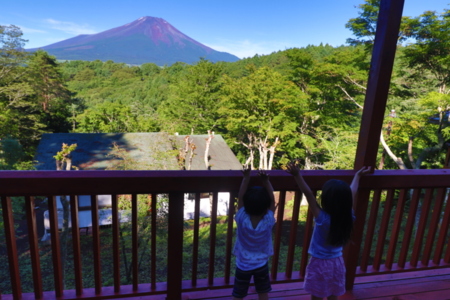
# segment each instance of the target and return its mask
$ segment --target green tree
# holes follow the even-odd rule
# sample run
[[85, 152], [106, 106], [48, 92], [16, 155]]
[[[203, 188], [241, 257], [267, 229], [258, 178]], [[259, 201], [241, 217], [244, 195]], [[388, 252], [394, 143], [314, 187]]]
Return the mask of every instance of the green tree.
[[448, 93], [448, 85], [450, 81], [450, 10], [446, 10], [441, 14], [437, 14], [436, 12], [428, 11], [412, 21], [412, 28], [408, 36], [416, 41], [404, 49], [404, 55], [403, 59], [408, 67], [412, 69], [416, 72], [423, 75], [429, 72], [437, 80], [438, 92], [442, 94]]
[[[358, 6], [359, 10], [359, 16], [351, 19], [346, 23], [345, 27], [351, 30], [356, 38], [348, 38], [347, 43], [351, 45], [365, 45], [367, 50], [371, 50], [374, 42], [381, 0], [365, 0], [365, 3]], [[402, 42], [406, 40], [410, 34], [412, 23], [411, 17], [403, 16], [402, 19], [399, 32], [399, 42]]]
[[254, 161], [258, 162], [260, 168], [271, 169], [275, 153], [275, 148], [279, 149], [281, 156], [277, 158], [275, 165], [285, 162], [291, 158], [305, 154], [301, 148], [301, 137], [298, 130], [302, 125], [303, 114], [307, 111], [308, 103], [308, 96], [297, 88], [292, 82], [288, 81], [282, 76], [266, 67], [264, 67], [252, 72], [249, 76], [237, 80], [224, 76], [221, 102], [219, 112], [229, 140], [239, 145], [241, 158], [245, 157], [246, 163], [254, 168]]
[[111, 103], [105, 102], [92, 108], [87, 109], [77, 117], [77, 132], [94, 133], [109, 133], [132, 132], [145, 131], [140, 129], [137, 117], [132, 113], [130, 107], [115, 102]]
[[219, 95], [221, 84], [219, 80], [223, 73], [223, 68], [221, 63], [213, 63], [206, 60], [201, 60], [195, 65], [191, 66], [186, 69], [186, 74], [176, 77], [172, 77], [170, 83], [170, 91], [169, 98], [161, 103], [158, 109], [162, 130], [169, 132], [178, 132], [181, 134], [188, 134], [192, 132], [199, 133], [205, 133], [209, 130], [213, 130], [217, 125], [218, 116], [217, 111]]

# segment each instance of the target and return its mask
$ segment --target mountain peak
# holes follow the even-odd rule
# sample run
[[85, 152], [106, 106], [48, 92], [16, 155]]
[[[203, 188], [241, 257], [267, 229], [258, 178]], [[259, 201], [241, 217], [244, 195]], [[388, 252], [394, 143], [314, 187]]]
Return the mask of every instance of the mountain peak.
[[[177, 61], [191, 63], [198, 61], [201, 57], [215, 61], [235, 61], [239, 58], [229, 54], [216, 51], [200, 43], [181, 32], [164, 19], [150, 16], [143, 16], [131, 22], [119, 27], [113, 28], [96, 34], [86, 35], [82, 35], [53, 44], [41, 48], [62, 60], [66, 59], [71, 60], [75, 59], [89, 60], [99, 59], [104, 61], [108, 60], [112, 60], [134, 64], [139, 64], [147, 62], [153, 62], [161, 65], [161, 61], [165, 64], [177, 62]], [[94, 55], [91, 59], [83, 58], [87, 56], [90, 57]], [[169, 55], [173, 55], [171, 59], [166, 58]], [[133, 57], [129, 60], [125, 57]], [[224, 58], [218, 60], [219, 56]], [[32, 51], [36, 49], [29, 49]]]

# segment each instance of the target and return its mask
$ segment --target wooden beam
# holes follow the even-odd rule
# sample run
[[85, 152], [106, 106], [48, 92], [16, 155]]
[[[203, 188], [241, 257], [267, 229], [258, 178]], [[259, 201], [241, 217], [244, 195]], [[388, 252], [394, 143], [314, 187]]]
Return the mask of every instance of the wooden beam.
[[[388, 95], [398, 38], [399, 31], [404, 3], [404, 0], [381, 0], [374, 45], [363, 112], [360, 129], [354, 167], [357, 170], [364, 166], [368, 166], [375, 167], [384, 116]], [[364, 191], [363, 196], [360, 192], [359, 202], [356, 206], [356, 215], [357, 219], [353, 236], [354, 243], [349, 246], [345, 254], [347, 270], [346, 281], [346, 289], [352, 289], [353, 287], [357, 264], [362, 241], [363, 230], [359, 230], [358, 226], [364, 226], [365, 215], [368, 205], [369, 195], [367, 191]]]
[[375, 166], [381, 132], [389, 89], [394, 60], [398, 38], [398, 34], [403, 10], [404, 0], [381, 0], [374, 45], [364, 106], [355, 161], [355, 169], [359, 169], [363, 166]]

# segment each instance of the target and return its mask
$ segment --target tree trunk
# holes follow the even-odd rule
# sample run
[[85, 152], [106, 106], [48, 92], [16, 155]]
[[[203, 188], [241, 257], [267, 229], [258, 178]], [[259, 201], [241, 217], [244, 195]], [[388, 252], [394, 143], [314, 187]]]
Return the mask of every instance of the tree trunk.
[[383, 136], [383, 134], [381, 131], [380, 137], [380, 141], [382, 144], [387, 153], [394, 161], [398, 166], [401, 169], [407, 169], [407, 168], [402, 159], [398, 157], [394, 154], [386, 143]]
[[275, 141], [269, 149], [270, 155], [268, 165], [268, 170], [271, 170], [272, 168], [273, 161], [275, 150], [279, 143], [279, 139], [280, 138], [276, 137]]
[[209, 163], [209, 150], [211, 142], [211, 141], [214, 137], [214, 136], [209, 129], [208, 132], [208, 138], [206, 139], [206, 143], [204, 157], [205, 166], [208, 171], [211, 167]]

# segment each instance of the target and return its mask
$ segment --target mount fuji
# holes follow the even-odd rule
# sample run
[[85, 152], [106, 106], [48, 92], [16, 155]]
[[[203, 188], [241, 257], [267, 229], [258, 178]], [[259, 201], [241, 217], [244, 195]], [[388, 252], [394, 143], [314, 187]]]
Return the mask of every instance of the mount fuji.
[[89, 61], [98, 60], [105, 61], [110, 60], [130, 64], [139, 65], [145, 63], [154, 63], [161, 66], [166, 65], [170, 65], [176, 62], [183, 62], [189, 64], [195, 63], [203, 58], [213, 62], [223, 61], [228, 62], [233, 62], [239, 60], [239, 58], [229, 53], [217, 51], [198, 42], [184, 34], [163, 19], [159, 18], [146, 16], [138, 19], [128, 24], [95, 34], [85, 35], [81, 35], [39, 48], [27, 49], [27, 51], [34, 51], [41, 49], [56, 57], [59, 60], [84, 60]]

